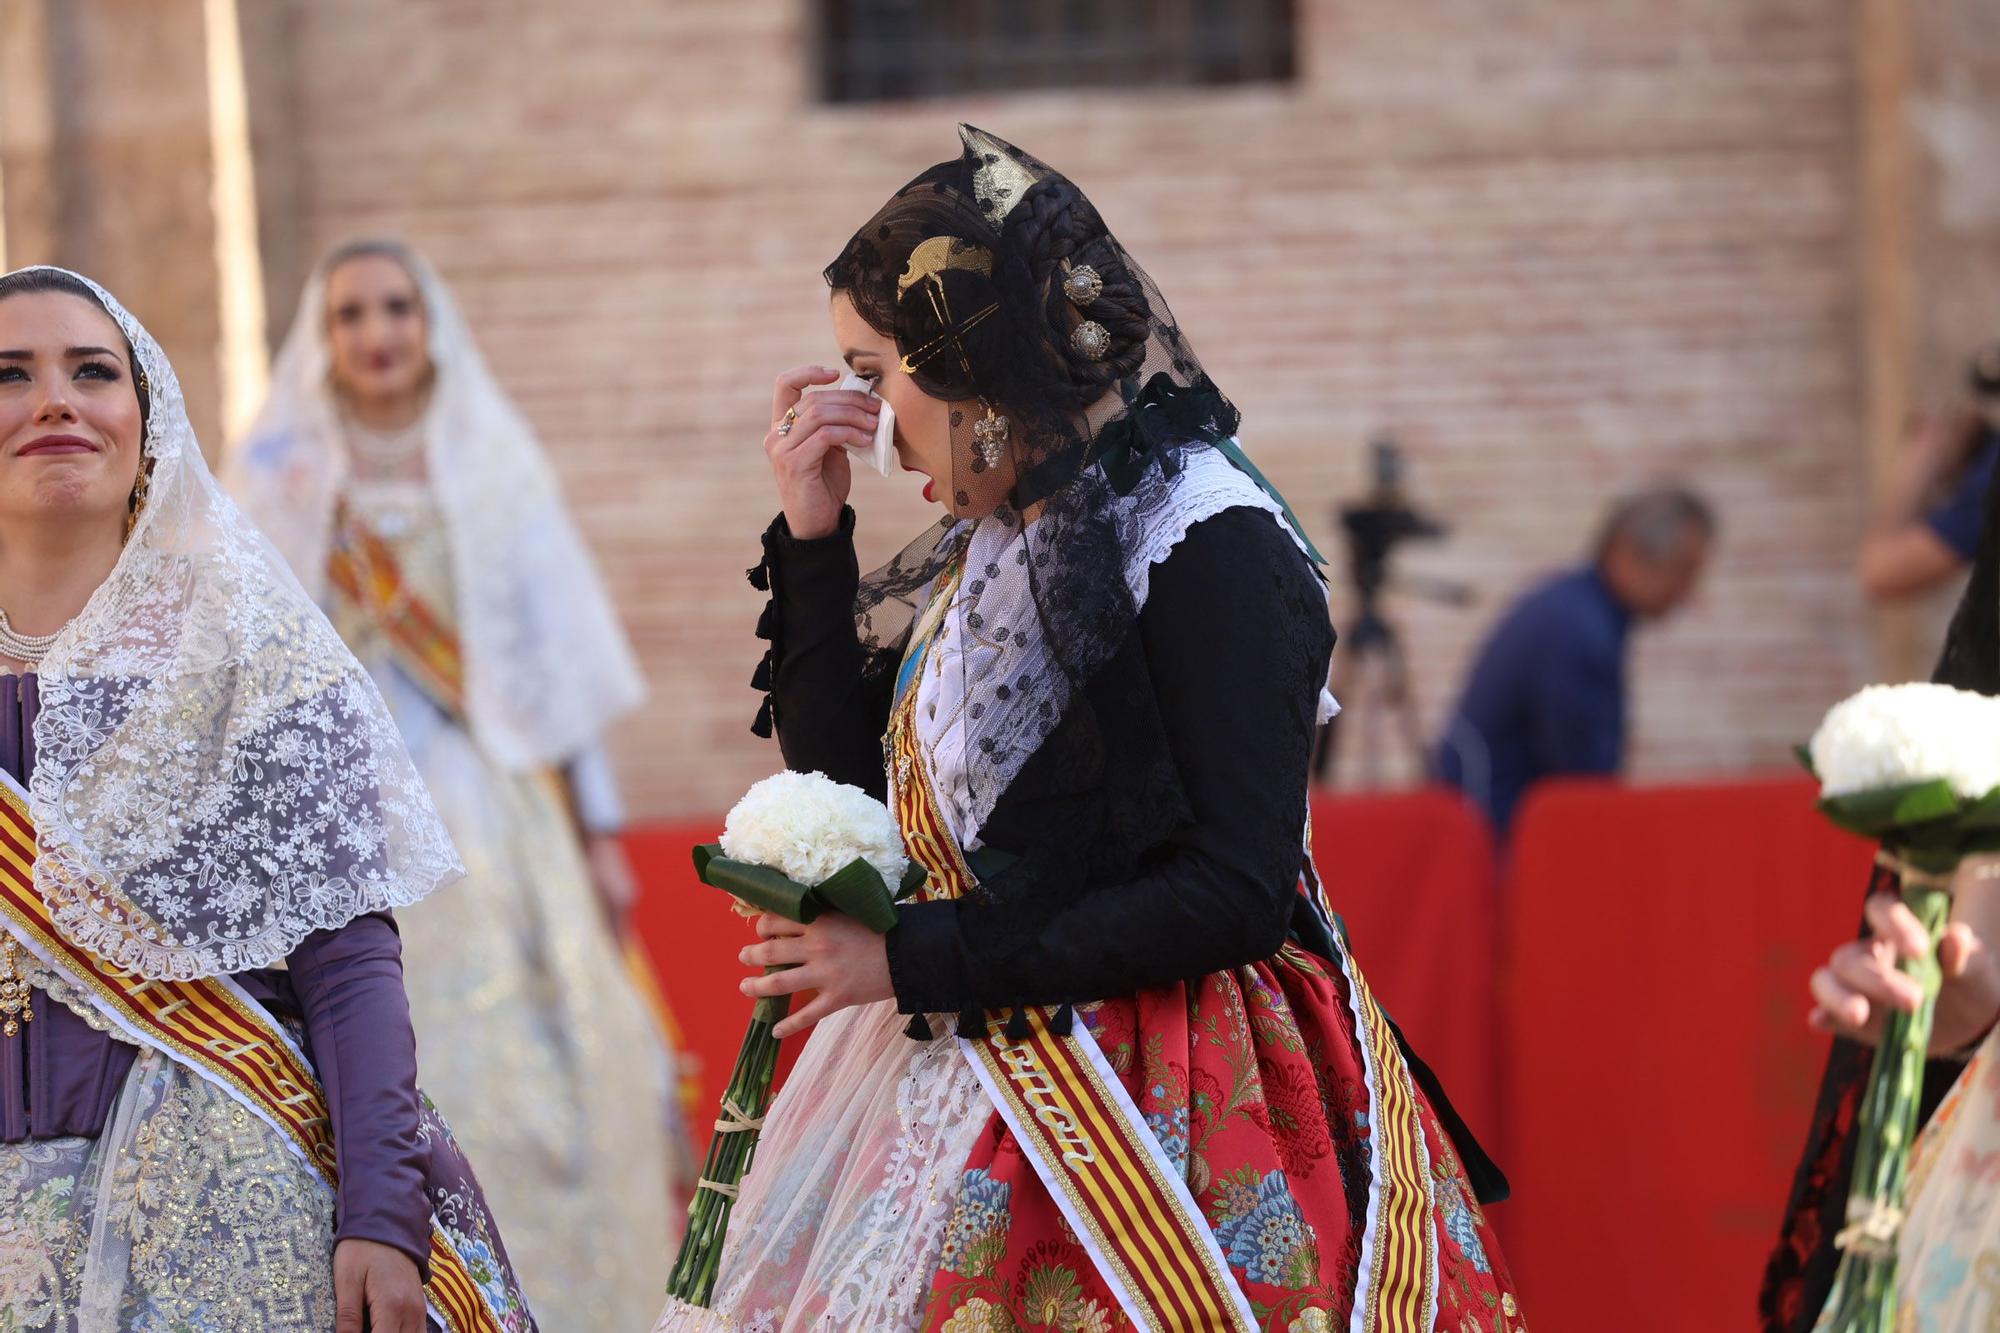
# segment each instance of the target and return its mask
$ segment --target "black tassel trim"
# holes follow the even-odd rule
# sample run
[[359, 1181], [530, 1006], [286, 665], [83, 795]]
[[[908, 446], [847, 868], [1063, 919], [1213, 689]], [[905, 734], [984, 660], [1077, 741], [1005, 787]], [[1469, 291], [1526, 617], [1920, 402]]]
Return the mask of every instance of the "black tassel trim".
[[771, 595], [756, 625], [756, 637], [772, 644], [753, 674], [750, 687], [765, 694], [752, 727], [753, 734], [763, 739], [769, 739], [775, 734], [776, 706], [773, 690], [776, 665], [783, 652], [779, 641], [780, 616], [776, 591], [777, 577], [778, 528], [783, 524], [780, 518], [762, 535], [763, 560], [745, 573], [753, 588]]
[[922, 1012], [912, 1016], [904, 1031], [905, 1037], [917, 1041], [930, 1041], [934, 1034], [927, 1017]]
[[1065, 1002], [1058, 1008], [1048, 1024], [1050, 1032], [1057, 1036], [1068, 1036], [1072, 1034], [1074, 1025], [1074, 1006]]
[[1015, 1006], [1013, 1014], [1006, 1025], [1005, 1032], [1008, 1039], [1015, 1042], [1025, 1042], [1033, 1036], [1028, 1006]]
[[987, 1035], [987, 1027], [984, 1010], [976, 1005], [962, 1011], [958, 1017], [956, 1035], [961, 1038], [969, 1040], [983, 1040]]

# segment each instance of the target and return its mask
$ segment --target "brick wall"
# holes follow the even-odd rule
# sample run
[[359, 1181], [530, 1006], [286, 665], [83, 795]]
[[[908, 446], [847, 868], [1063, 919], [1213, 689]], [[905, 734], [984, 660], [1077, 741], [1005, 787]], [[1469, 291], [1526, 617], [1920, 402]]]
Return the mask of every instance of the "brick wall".
[[213, 439], [220, 428], [219, 341], [208, 89], [201, 0], [0, 0], [0, 173], [4, 173], [7, 266], [54, 262], [86, 272], [117, 294], [169, 351], [185, 389], [191, 417], [203, 439]]
[[[537, 0], [269, 0], [242, 6], [274, 339], [315, 251], [352, 231], [394, 229], [433, 253], [476, 322], [497, 370], [543, 433], [641, 648], [655, 691], [647, 712], [617, 738], [637, 809], [652, 816], [716, 811], [778, 760], [748, 733], [757, 597], [741, 579], [774, 502], [758, 448], [776, 370], [832, 354], [817, 269], [892, 187], [951, 150], [959, 117], [1014, 139], [1077, 176], [1171, 299], [1213, 372], [1244, 409], [1248, 443], [1331, 549], [1333, 505], [1363, 486], [1365, 437], [1386, 428], [1406, 443], [1415, 497], [1456, 524], [1451, 542], [1407, 554], [1406, 570], [1472, 582], [1483, 600], [1469, 611], [1398, 599], [1426, 730], [1437, 723], [1489, 618], [1536, 574], [1575, 558], [1609, 496], [1667, 475], [1697, 480], [1721, 504], [1725, 539], [1701, 605], [1641, 642], [1636, 666], [1637, 771], [1650, 778], [1781, 764], [1822, 707], [1870, 670], [1869, 633], [1848, 569], [1863, 515], [1853, 5], [1815, 0], [1520, 0], [1500, 11], [1468, 0], [1302, 0], [1301, 80], [1289, 89], [1064, 94], [834, 110], [810, 101], [803, 0], [608, 0], [568, 7]], [[867, 477], [858, 484], [867, 552], [888, 553], [926, 520], [909, 486]], [[190, 239], [125, 253], [121, 271], [206, 258]], [[198, 362], [199, 337], [173, 348]]]
[[[1774, 764], [1867, 665], [1865, 624], [1848, 573], [1864, 483], [1856, 421], [1851, 37], [1846, 7], [1817, 0], [1711, 0], [1675, 5], [1538, 0], [1495, 11], [1459, 0], [1303, 2], [1303, 76], [1294, 88], [1151, 94], [1064, 94], [830, 111], [810, 103], [800, 3], [613, 0], [577, 10], [534, 2], [291, 1], [278, 37], [289, 44], [289, 229], [267, 275], [281, 312], [311, 251], [349, 232], [390, 227], [434, 253], [474, 317], [497, 369], [545, 435], [641, 647], [656, 693], [618, 743], [639, 809], [662, 815], [716, 810], [778, 761], [747, 733], [757, 598], [740, 577], [773, 504], [758, 448], [774, 371], [831, 354], [817, 269], [890, 188], [952, 149], [951, 122], [964, 117], [1024, 144], [1077, 177], [1166, 291], [1214, 373], [1244, 408], [1248, 442], [1329, 545], [1332, 506], [1362, 485], [1365, 435], [1388, 428], [1407, 443], [1416, 497], [1457, 525], [1451, 542], [1408, 555], [1407, 569], [1474, 583], [1483, 601], [1471, 611], [1398, 600], [1427, 729], [1437, 721], [1490, 615], [1537, 573], [1575, 557], [1609, 495], [1662, 476], [1695, 479], [1721, 504], [1726, 536], [1702, 604], [1642, 642], [1637, 659], [1637, 769], [1652, 777]], [[886, 554], [924, 521], [906, 483], [860, 482], [865, 544]]]
[[1936, 0], [1912, 9], [1912, 57], [1907, 114], [1913, 161], [1907, 207], [1912, 232], [1911, 265], [1918, 314], [1916, 335], [1911, 347], [1917, 401], [1932, 405], [1962, 396], [1962, 370], [1968, 353], [2000, 337], [2000, 179], [1992, 168], [2000, 149], [2000, 11], [1977, 0]]

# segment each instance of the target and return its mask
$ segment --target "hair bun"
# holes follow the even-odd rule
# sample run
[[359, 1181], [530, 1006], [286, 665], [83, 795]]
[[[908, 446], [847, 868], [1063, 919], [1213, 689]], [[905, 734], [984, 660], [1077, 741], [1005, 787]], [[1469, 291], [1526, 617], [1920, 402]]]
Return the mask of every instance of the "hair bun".
[[[1085, 408], [1115, 382], [1136, 373], [1143, 366], [1151, 325], [1151, 306], [1094, 206], [1070, 180], [1053, 175], [1032, 185], [1006, 219], [1002, 229], [1003, 265], [1014, 306], [1035, 322], [1023, 330], [1043, 345], [1071, 390], [1071, 410]], [[1089, 268], [1097, 277], [1089, 300], [1074, 301], [1065, 280], [1078, 268]]]

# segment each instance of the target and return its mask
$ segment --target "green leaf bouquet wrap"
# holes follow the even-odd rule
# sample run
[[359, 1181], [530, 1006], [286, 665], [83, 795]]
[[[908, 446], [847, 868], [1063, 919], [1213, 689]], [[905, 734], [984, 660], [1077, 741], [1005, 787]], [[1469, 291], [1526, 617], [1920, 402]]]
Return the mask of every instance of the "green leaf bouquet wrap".
[[1898, 964], [1923, 990], [1917, 1011], [1889, 1010], [1857, 1114], [1857, 1144], [1845, 1226], [1835, 1239], [1842, 1256], [1830, 1296], [1815, 1328], [1833, 1333], [1891, 1333], [1895, 1327], [1897, 1254], [1923, 1073], [1941, 975], [1934, 949], [1951, 909], [1951, 887], [1961, 860], [2000, 849], [2000, 700], [1939, 685], [1872, 686], [1831, 709], [1803, 756], [1823, 786], [1819, 807], [1836, 825], [1882, 843], [1881, 861], [1899, 876], [1902, 898], [1930, 936], [1931, 953]]

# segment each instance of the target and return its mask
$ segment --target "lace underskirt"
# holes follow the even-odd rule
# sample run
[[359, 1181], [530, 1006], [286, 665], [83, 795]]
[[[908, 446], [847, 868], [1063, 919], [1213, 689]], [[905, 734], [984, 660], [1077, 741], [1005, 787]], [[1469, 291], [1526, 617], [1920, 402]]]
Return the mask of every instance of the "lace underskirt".
[[[670, 1304], [655, 1333], [726, 1329], [752, 1333], [819, 1333], [857, 1328], [892, 1333], [918, 1328], [962, 1185], [964, 1163], [991, 1119], [992, 1106], [951, 1035], [917, 1043], [904, 1036], [905, 1018], [885, 1001], [841, 1011], [818, 1024], [772, 1108], [732, 1218], [712, 1311]], [[949, 1020], [939, 1015], [932, 1029], [949, 1034]]]

